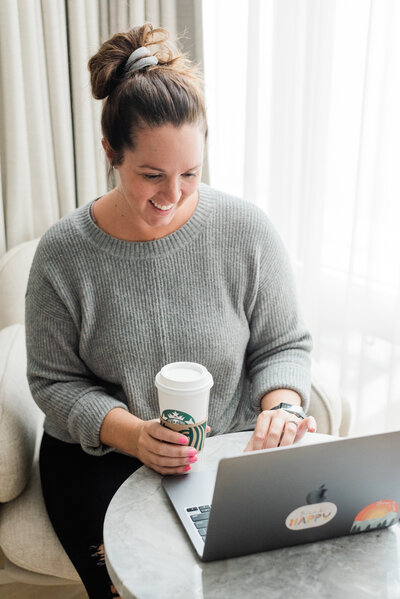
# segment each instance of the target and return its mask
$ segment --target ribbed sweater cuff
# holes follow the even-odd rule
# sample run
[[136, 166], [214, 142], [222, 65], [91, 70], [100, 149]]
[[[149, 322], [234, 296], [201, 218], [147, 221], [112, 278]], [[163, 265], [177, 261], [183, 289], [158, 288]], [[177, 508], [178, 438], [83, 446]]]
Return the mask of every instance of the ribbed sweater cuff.
[[278, 389], [289, 389], [295, 391], [301, 396], [303, 409], [307, 412], [310, 401], [310, 392], [311, 386], [309, 370], [298, 365], [285, 363], [272, 365], [262, 371], [254, 376], [252, 382], [252, 402], [254, 411], [258, 415], [261, 411], [261, 400], [265, 394]]
[[110, 448], [100, 442], [100, 430], [104, 419], [109, 412], [114, 408], [119, 407], [128, 410], [127, 406], [123, 403], [100, 391], [90, 391], [81, 396], [75, 403], [70, 412], [68, 420], [68, 429], [71, 435], [79, 442], [84, 450], [88, 453], [94, 455], [101, 455], [109, 452]]

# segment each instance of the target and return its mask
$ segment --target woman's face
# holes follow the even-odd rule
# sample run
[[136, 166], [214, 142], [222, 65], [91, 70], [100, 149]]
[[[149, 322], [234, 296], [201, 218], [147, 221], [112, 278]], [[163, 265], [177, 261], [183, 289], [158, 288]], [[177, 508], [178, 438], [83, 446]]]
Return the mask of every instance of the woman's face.
[[123, 162], [118, 168], [121, 183], [117, 187], [129, 207], [129, 219], [143, 238], [158, 238], [172, 232], [184, 224], [194, 212], [198, 198], [198, 186], [201, 178], [204, 144], [204, 134], [199, 124], [185, 124], [179, 127], [168, 124], [160, 127], [150, 128], [139, 131], [136, 137], [136, 148], [132, 151], [125, 151]]

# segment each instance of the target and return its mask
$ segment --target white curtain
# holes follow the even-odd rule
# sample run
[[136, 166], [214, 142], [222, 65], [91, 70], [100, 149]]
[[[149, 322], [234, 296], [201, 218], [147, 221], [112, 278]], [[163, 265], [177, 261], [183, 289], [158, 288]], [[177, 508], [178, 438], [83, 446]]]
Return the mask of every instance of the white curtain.
[[104, 154], [101, 145], [100, 113], [102, 104], [91, 97], [87, 61], [103, 41], [114, 33], [145, 22], [166, 26], [174, 34], [185, 34], [181, 42], [184, 50], [201, 63], [202, 37], [201, 0], [0, 0], [0, 255], [19, 243], [38, 237], [60, 217], [106, 191], [108, 186]]
[[281, 234], [293, 260], [302, 312], [314, 338], [314, 357], [353, 406], [352, 434], [376, 432], [400, 427], [400, 237], [398, 230], [400, 205], [400, 3], [395, 0], [203, 0], [206, 93], [210, 123], [210, 183], [255, 203], [268, 213]]
[[[71, 120], [71, 112], [69, 108], [68, 61], [64, 5], [63, 1], [47, 1], [46, 19], [42, 18], [40, 1], [16, 2], [12, 0], [4, 0], [0, 4], [1, 102], [0, 109], [1, 128], [2, 216], [2, 226], [0, 232], [0, 249], [4, 251], [19, 242], [37, 236], [42, 228], [51, 225], [62, 211], [74, 206], [73, 150]], [[56, 156], [62, 153], [62, 165], [56, 169]], [[54, 137], [55, 123], [60, 124]], [[50, 82], [48, 72], [52, 68]]]

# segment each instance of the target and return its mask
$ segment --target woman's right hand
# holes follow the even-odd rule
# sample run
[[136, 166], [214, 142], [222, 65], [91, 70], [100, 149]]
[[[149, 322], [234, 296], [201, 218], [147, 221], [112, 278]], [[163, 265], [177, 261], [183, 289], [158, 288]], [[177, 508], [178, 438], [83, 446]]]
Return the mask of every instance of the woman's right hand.
[[138, 425], [136, 436], [136, 445], [133, 450], [136, 457], [149, 467], [163, 475], [172, 474], [183, 474], [190, 471], [190, 464], [197, 462], [197, 451], [192, 447], [187, 447], [188, 438], [181, 434], [171, 430], [161, 425], [158, 419], [153, 420], [143, 421]]
[[107, 414], [103, 421], [100, 432], [100, 441], [104, 444], [138, 458], [142, 463], [163, 475], [168, 474], [183, 474], [190, 471], [190, 464], [197, 461], [197, 451], [192, 447], [188, 447], [188, 438], [161, 425], [158, 419], [144, 421], [131, 414], [126, 409], [115, 407]]

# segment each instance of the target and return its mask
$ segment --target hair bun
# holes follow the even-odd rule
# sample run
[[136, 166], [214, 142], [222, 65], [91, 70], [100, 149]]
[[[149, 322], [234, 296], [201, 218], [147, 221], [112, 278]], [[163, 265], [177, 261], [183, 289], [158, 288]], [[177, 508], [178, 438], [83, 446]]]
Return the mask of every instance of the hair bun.
[[124, 34], [115, 34], [111, 39], [102, 44], [97, 53], [91, 57], [88, 63], [90, 74], [92, 93], [96, 99], [105, 99], [121, 81], [123, 77], [123, 67], [125, 63], [134, 49], [131, 44], [128, 44]]
[[114, 88], [125, 79], [125, 65], [132, 53], [142, 47], [156, 45], [157, 63], [162, 64], [168, 64], [180, 58], [179, 54], [174, 46], [167, 42], [169, 35], [165, 29], [153, 27], [149, 22], [142, 26], [132, 28], [128, 32], [118, 33], [102, 44], [96, 54], [91, 57], [88, 63], [90, 74], [92, 93], [96, 99], [103, 99], [110, 95]]

